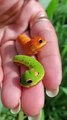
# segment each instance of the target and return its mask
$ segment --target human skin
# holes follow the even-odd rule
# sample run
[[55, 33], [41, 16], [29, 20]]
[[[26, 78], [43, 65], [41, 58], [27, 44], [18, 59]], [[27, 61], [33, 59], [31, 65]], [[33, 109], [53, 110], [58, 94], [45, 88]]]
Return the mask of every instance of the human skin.
[[[53, 91], [58, 88], [61, 82], [62, 76], [61, 62], [58, 45], [57, 37], [54, 29], [52, 25], [48, 19], [38, 21], [38, 17], [39, 19], [41, 15], [45, 15], [46, 17], [46, 11], [45, 13], [41, 5], [37, 2], [32, 0], [28, 1], [26, 0], [24, 4], [24, 1], [22, 0], [10, 0], [12, 1], [6, 0], [0, 0], [0, 56], [0, 83], [2, 91], [2, 101], [4, 105], [5, 106], [10, 109], [13, 109], [19, 105], [17, 104], [21, 104], [21, 107], [22, 109], [27, 115], [34, 116], [38, 114], [44, 105], [44, 97], [45, 99], [44, 92], [44, 87], [48, 90]], [[45, 79], [44, 77], [43, 82], [41, 82], [35, 86], [28, 89], [22, 87], [22, 89], [19, 84], [20, 77], [20, 73], [25, 72], [26, 67], [25, 69], [24, 65], [19, 71], [18, 67], [12, 62], [13, 55], [14, 57], [17, 53], [21, 55], [22, 51], [20, 47], [18, 42], [15, 42], [16, 37], [21, 33], [24, 33], [31, 37], [39, 35], [44, 37], [45, 38], [47, 42], [46, 46], [42, 48], [40, 52], [36, 56], [38, 60], [39, 60], [44, 67], [46, 72]], [[13, 6], [15, 3], [16, 5], [8, 12], [6, 11]], [[16, 1], [17, 2], [19, 3], [16, 4]]]

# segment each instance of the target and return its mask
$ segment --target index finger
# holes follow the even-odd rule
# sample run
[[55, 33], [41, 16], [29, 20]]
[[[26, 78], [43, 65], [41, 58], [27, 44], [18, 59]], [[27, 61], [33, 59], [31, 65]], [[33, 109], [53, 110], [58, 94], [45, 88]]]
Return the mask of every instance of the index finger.
[[46, 14], [43, 12], [41, 8], [40, 7], [41, 11], [37, 16], [33, 17], [31, 21], [30, 22], [30, 28], [31, 36], [38, 36], [36, 35], [42, 36], [46, 39], [47, 43], [46, 46], [43, 47], [39, 53], [38, 52], [37, 58], [43, 65], [45, 69], [46, 73], [45, 77], [43, 81], [46, 88], [46, 89], [50, 90], [50, 91], [58, 88], [61, 82], [62, 76], [61, 62], [59, 50], [58, 46], [58, 42], [56, 34], [54, 29], [51, 23], [47, 18]]

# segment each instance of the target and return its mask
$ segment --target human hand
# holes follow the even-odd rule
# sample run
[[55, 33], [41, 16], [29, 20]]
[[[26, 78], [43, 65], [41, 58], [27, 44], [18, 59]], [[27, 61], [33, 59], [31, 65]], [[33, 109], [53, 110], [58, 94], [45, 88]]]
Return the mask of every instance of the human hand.
[[[0, 5], [0, 12], [1, 10], [0, 17], [0, 24], [1, 28], [0, 31], [1, 47], [0, 54], [1, 52], [0, 61], [0, 81], [2, 89], [2, 101], [5, 106], [10, 109], [15, 109], [16, 107], [18, 108], [20, 104], [23, 111], [29, 116], [34, 116], [40, 113], [41, 110], [44, 105], [44, 85], [46, 89], [52, 92], [58, 88], [61, 82], [62, 74], [61, 66], [61, 62], [59, 52], [56, 34], [53, 27], [50, 22], [47, 18], [44, 18], [44, 16], [47, 16], [43, 9], [39, 3], [35, 1], [31, 1], [23, 3], [23, 1], [18, 1], [18, 2], [15, 6], [14, 5], [17, 2], [14, 0], [10, 1], [8, 0], [4, 0]], [[46, 73], [46, 74], [43, 80], [43, 84], [41, 80], [41, 82], [35, 86], [28, 89], [24, 88], [21, 88], [19, 84], [20, 75], [20, 71], [21, 71], [21, 75], [25, 70], [25, 68], [24, 67], [19, 70], [17, 67], [12, 61], [13, 55], [14, 57], [17, 53], [19, 54], [23, 53], [22, 52], [19, 45], [15, 40], [16, 38], [20, 33], [24, 33], [31, 37], [39, 35], [44, 37], [45, 38], [47, 42], [46, 46], [42, 48], [40, 52], [36, 56], [39, 61], [41, 62], [45, 69]], [[12, 9], [11, 10], [5, 14], [4, 13], [12, 6], [14, 6]]]

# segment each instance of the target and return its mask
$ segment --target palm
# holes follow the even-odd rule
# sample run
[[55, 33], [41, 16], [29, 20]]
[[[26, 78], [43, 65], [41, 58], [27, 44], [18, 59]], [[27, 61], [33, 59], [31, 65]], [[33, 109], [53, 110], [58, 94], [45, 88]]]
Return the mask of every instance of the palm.
[[[13, 108], [17, 107], [20, 102], [22, 107], [22, 108], [26, 114], [30, 115], [34, 115], [38, 114], [40, 110], [43, 106], [44, 102], [44, 90], [42, 82], [41, 82], [36, 86], [29, 89], [21, 88], [19, 84], [20, 72], [21, 70], [23, 73], [24, 69], [25, 68], [23, 68], [19, 70], [17, 67], [12, 61], [13, 56], [15, 56], [18, 52], [19, 54], [22, 52], [18, 44], [15, 40], [18, 34], [23, 33], [30, 35], [28, 36], [33, 36], [39, 34], [44, 36], [48, 42], [45, 48], [44, 47], [40, 53], [39, 53], [37, 57], [40, 62], [45, 66], [46, 73], [45, 80], [45, 87], [50, 90], [56, 89], [59, 85], [61, 80], [61, 65], [59, 57], [59, 53], [58, 49], [57, 40], [55, 33], [51, 24], [48, 20], [46, 21], [42, 21], [37, 23], [30, 29], [28, 29], [29, 25], [28, 27], [29, 23], [30, 25], [34, 23], [34, 22], [37, 17], [35, 18], [36, 14], [34, 13], [40, 13], [43, 14], [44, 14], [44, 12], [42, 8], [39, 4], [34, 1], [33, 2], [29, 2], [29, 4], [24, 7], [24, 9], [19, 16], [19, 20], [18, 18], [15, 23], [5, 28], [5, 30], [3, 29], [4, 32], [3, 36], [4, 34], [1, 44], [1, 59], [0, 63], [3, 67], [3, 70], [1, 66], [0, 69], [1, 73], [0, 78], [1, 83], [3, 79], [2, 90], [2, 100], [4, 105], [9, 108]], [[36, 10], [32, 9], [32, 6], [35, 5]], [[56, 79], [56, 83], [55, 80], [55, 75], [59, 76]], [[33, 100], [31, 97], [33, 93]], [[48, 26], [48, 29], [45, 27]], [[44, 26], [44, 30], [43, 28], [42, 26]], [[54, 67], [55, 69], [54, 71], [53, 69]], [[33, 20], [31, 19], [32, 17], [33, 19]], [[46, 58], [43, 57], [46, 56]], [[41, 13], [40, 11], [41, 8]], [[35, 103], [33, 102], [36, 101]], [[50, 37], [51, 35], [51, 39]], [[54, 43], [53, 41], [54, 39]], [[32, 109], [33, 107], [33, 111]], [[38, 17], [41, 15], [39, 14], [40, 15]], [[29, 22], [30, 21], [32, 22]], [[55, 49], [52, 49], [53, 48]], [[52, 70], [52, 73], [51, 71]]]

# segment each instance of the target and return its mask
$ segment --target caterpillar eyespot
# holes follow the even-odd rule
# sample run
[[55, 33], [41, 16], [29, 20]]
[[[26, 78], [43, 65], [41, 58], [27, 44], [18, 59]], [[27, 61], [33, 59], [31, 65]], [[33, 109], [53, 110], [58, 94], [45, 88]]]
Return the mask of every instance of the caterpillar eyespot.
[[35, 76], [38, 76], [39, 74], [39, 72], [35, 72]]
[[26, 81], [28, 82], [26, 83], [32, 83], [32, 80], [30, 79]]
[[42, 43], [42, 40], [40, 38], [39, 43]]

